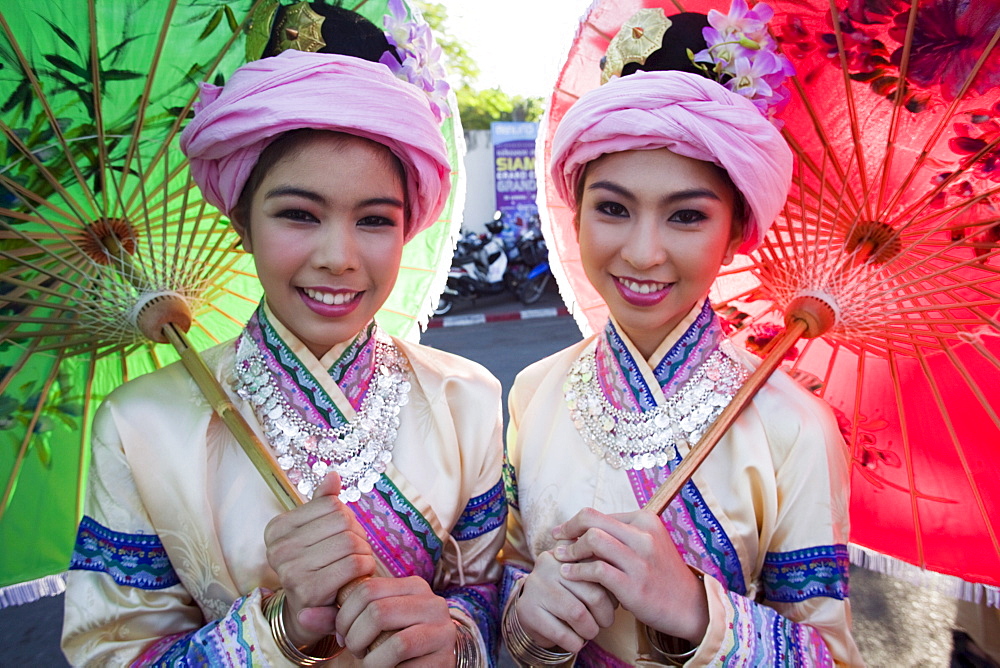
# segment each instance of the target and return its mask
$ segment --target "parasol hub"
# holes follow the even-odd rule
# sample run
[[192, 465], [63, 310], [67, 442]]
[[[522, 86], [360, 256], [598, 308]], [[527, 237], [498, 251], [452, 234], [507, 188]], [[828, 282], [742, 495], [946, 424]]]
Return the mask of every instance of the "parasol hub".
[[122, 254], [132, 255], [136, 250], [137, 244], [137, 236], [131, 223], [126, 218], [100, 218], [84, 226], [82, 234], [77, 241], [82, 251], [95, 262], [102, 265], [110, 265], [117, 258], [121, 258]]
[[851, 231], [845, 242], [845, 249], [854, 256], [850, 262], [851, 266], [857, 266], [870, 261], [880, 264], [885, 264], [900, 253], [902, 248], [897, 231], [889, 224], [878, 221], [863, 221], [852, 227]]
[[148, 339], [157, 343], [166, 343], [170, 342], [163, 332], [164, 327], [172, 324], [185, 333], [190, 329], [193, 317], [186, 298], [179, 293], [172, 291], [158, 291], [143, 294], [129, 313], [129, 319], [138, 330]]
[[786, 327], [790, 327], [795, 321], [801, 321], [805, 326], [805, 330], [802, 334], [803, 338], [811, 339], [821, 336], [829, 331], [836, 325], [840, 318], [840, 312], [835, 299], [829, 294], [819, 291], [803, 291], [791, 301], [786, 310], [785, 319]]

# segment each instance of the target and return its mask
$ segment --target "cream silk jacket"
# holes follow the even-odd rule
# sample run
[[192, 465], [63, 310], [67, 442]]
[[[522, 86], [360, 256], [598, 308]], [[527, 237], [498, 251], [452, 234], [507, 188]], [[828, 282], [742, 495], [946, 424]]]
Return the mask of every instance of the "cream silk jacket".
[[[662, 517], [684, 560], [704, 576], [710, 611], [708, 632], [687, 665], [859, 665], [863, 662], [850, 634], [850, 611], [847, 597], [848, 471], [845, 445], [830, 407], [780, 371], [769, 380]], [[617, 470], [592, 451], [571, 418], [565, 391], [566, 378], [577, 359], [593, 350], [602, 362], [598, 372], [606, 393], [619, 404], [631, 400], [646, 411], [691, 390], [685, 382], [709, 364], [713, 352], [725, 346], [717, 318], [707, 303], [696, 307], [647, 361], [611, 322], [606, 330], [527, 368], [517, 377], [509, 398], [510, 417], [505, 470], [509, 507], [503, 595], [507, 603], [539, 553], [553, 547], [550, 530], [588, 506], [607, 514], [639, 509], [681, 459], [640, 471]], [[635, 666], [640, 650], [635, 617], [619, 608], [613, 627], [603, 630], [580, 654], [575, 665], [590, 666]], [[729, 358], [749, 368], [752, 362], [729, 345]], [[681, 442], [680, 458], [690, 449]]]
[[[66, 596], [63, 648], [72, 665], [165, 665], [290, 666], [275, 644], [261, 610], [261, 597], [280, 586], [265, 557], [264, 527], [282, 509], [231, 434], [211, 410], [184, 369], [175, 364], [126, 384], [105, 401], [95, 419], [89, 487]], [[448, 601], [453, 617], [474, 629], [485, 655], [496, 655], [498, 551], [502, 543], [506, 509], [501, 478], [502, 446], [499, 382], [481, 366], [450, 354], [395, 339], [411, 368], [409, 400], [401, 409], [399, 430], [389, 467], [369, 495], [371, 503], [351, 504], [383, 566], [397, 575], [420, 574]], [[274, 328], [346, 415], [353, 412], [326, 371], [345, 347], [340, 346], [318, 361], [279, 324]], [[235, 347], [231, 341], [205, 352], [205, 359], [225, 387], [231, 386]], [[246, 402], [233, 395], [234, 403], [256, 429], [259, 424]], [[348, 666], [358, 663], [345, 651], [331, 665]]]

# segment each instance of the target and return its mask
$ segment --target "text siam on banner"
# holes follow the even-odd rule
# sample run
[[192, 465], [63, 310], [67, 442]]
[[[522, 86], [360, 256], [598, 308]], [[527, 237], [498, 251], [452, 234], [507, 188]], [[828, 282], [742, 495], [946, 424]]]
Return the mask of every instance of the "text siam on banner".
[[497, 210], [503, 213], [504, 217], [512, 220], [518, 218], [529, 220], [537, 217], [535, 165], [535, 143], [539, 124], [532, 122], [493, 122], [491, 126], [491, 138], [494, 149], [494, 178]]

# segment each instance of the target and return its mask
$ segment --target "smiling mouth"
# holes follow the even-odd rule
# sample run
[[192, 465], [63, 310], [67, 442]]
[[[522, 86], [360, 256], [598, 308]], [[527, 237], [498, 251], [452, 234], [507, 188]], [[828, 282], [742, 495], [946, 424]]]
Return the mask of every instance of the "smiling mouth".
[[301, 288], [305, 295], [309, 298], [327, 305], [342, 305], [350, 302], [357, 298], [360, 292], [338, 292], [334, 293], [316, 290], [309, 288]]
[[637, 282], [627, 278], [621, 277], [617, 277], [618, 282], [627, 289], [638, 294], [648, 294], [661, 291], [673, 284], [671, 283], [645, 282]]

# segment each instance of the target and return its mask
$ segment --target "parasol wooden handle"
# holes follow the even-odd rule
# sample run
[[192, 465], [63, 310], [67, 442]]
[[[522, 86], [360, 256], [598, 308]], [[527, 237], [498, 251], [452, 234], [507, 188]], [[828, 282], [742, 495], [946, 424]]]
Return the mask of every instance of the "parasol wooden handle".
[[[170, 343], [178, 354], [183, 364], [211, 406], [237, 440], [243, 450], [286, 511], [301, 505], [304, 501], [271, 454], [269, 448], [264, 445], [244, 417], [236, 408], [215, 376], [186, 336], [193, 319], [185, 299], [176, 293], [151, 291], [143, 302], [137, 306], [136, 327], [150, 340], [160, 343]], [[136, 270], [128, 252], [116, 237], [108, 237], [104, 242], [109, 252], [120, 260], [122, 276], [142, 291], [146, 288], [142, 274]], [[339, 609], [355, 588], [369, 578], [363, 577], [350, 582], [338, 591], [336, 602]], [[369, 647], [370, 651], [387, 640], [392, 634], [387, 631], [380, 634]], [[389, 576], [382, 563], [376, 559], [378, 576]]]
[[227, 426], [285, 510], [289, 510], [301, 504], [302, 500], [283, 472], [280, 467], [245, 419], [237, 410], [215, 376], [207, 366], [202, 358], [192, 346], [184, 333], [174, 323], [164, 325], [162, 332], [178, 353], [182, 362], [214, 410]]
[[[286, 511], [294, 508], [303, 502], [302, 498], [243, 416], [235, 407], [215, 376], [207, 366], [203, 359], [191, 345], [184, 332], [172, 323], [167, 323], [161, 330], [164, 336], [173, 346], [180, 356], [182, 362], [215, 411], [233, 434]], [[338, 591], [336, 599], [337, 608], [341, 607], [353, 591], [369, 578], [363, 577], [350, 582]], [[391, 632], [383, 630], [369, 646], [368, 651], [373, 650], [391, 637]], [[379, 575], [386, 574], [381, 569]], [[376, 562], [381, 568], [381, 562]]]
[[757, 393], [777, 367], [781, 364], [786, 353], [800, 338], [814, 338], [823, 334], [835, 324], [836, 316], [830, 305], [819, 298], [809, 296], [797, 298], [789, 305], [785, 330], [773, 342], [760, 366], [754, 371], [715, 421], [642, 508], [659, 516], [688, 481]]

